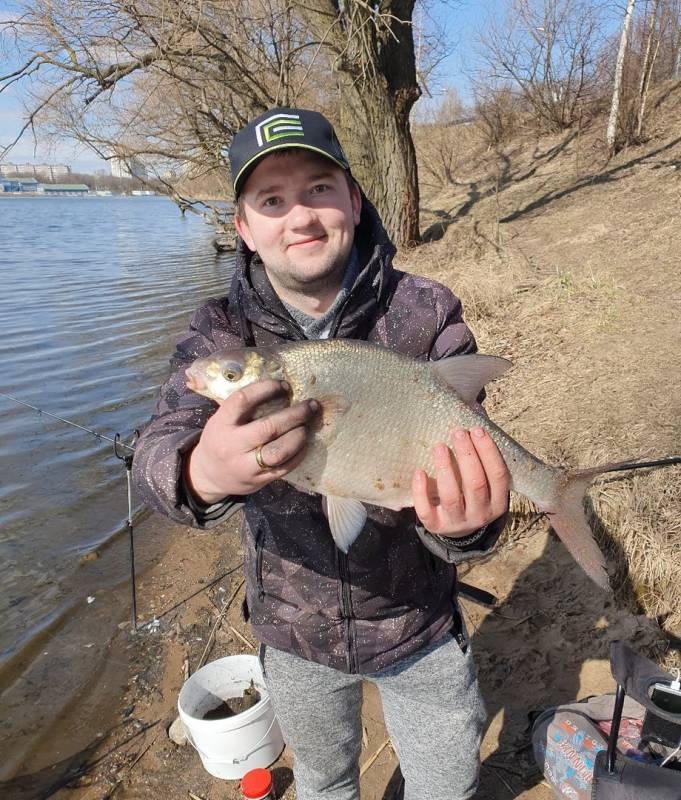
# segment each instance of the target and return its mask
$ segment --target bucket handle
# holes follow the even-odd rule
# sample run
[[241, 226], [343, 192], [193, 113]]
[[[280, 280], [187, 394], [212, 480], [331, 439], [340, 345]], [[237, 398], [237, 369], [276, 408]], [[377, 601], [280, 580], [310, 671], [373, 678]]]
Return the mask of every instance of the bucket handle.
[[[252, 754], [258, 750], [261, 745], [268, 737], [276, 721], [276, 716], [274, 716], [266, 732], [256, 744], [244, 755], [232, 759], [231, 764], [238, 764], [248, 759]], [[185, 724], [185, 731], [188, 741], [200, 756], [203, 761], [207, 761], [209, 762], [213, 760], [204, 754], [196, 744], [193, 739], [191, 732]]]

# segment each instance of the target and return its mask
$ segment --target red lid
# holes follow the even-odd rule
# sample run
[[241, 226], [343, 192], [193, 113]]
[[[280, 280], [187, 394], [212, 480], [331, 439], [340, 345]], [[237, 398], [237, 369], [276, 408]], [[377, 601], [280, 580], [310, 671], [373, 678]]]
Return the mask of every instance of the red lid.
[[259, 800], [267, 796], [272, 788], [272, 778], [269, 770], [262, 768], [258, 768], [250, 771], [242, 778], [241, 785], [241, 790], [244, 798], [251, 800]]

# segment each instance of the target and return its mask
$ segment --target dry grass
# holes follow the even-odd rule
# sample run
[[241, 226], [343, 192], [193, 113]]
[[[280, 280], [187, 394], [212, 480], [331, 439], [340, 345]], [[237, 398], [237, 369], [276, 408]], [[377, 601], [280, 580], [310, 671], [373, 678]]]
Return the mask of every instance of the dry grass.
[[499, 342], [495, 343], [491, 334], [495, 321], [503, 309], [507, 308], [517, 294], [521, 294], [534, 284], [523, 257], [504, 247], [495, 244], [490, 231], [486, 231], [484, 226], [462, 223], [445, 241], [421, 247], [418, 252], [418, 265], [414, 264], [412, 268], [427, 272], [429, 276], [447, 285], [457, 288], [457, 294], [464, 304], [467, 322], [474, 329], [480, 348], [488, 352], [498, 352]]
[[628, 479], [615, 481], [611, 479], [591, 490], [595, 515], [594, 526], [599, 534], [599, 541], [614, 568], [613, 585], [619, 600], [640, 606], [650, 616], [660, 617], [665, 628], [678, 635], [681, 630], [681, 563], [681, 470], [678, 467], [633, 474]]
[[[493, 189], [500, 156], [484, 151], [467, 132], [464, 144], [470, 151], [457, 150], [457, 161], [467, 167], [466, 184], [424, 189], [425, 223], [445, 218], [450, 222], [440, 240], [401, 255], [401, 266], [429, 275], [451, 287], [463, 301], [465, 318], [476, 334], [480, 350], [512, 358], [515, 367], [489, 390], [488, 410], [493, 418], [532, 452], [552, 463], [583, 467], [612, 461], [681, 453], [681, 347], [681, 275], [676, 264], [681, 247], [678, 206], [681, 195], [681, 148], [673, 99], [681, 90], [681, 81], [662, 103], [668, 103], [669, 127], [658, 120], [653, 140], [605, 164], [599, 143], [603, 132], [597, 123], [577, 141], [550, 139], [509, 143], [502, 155], [508, 180], [498, 194]], [[628, 473], [601, 479], [591, 491], [594, 528], [610, 562], [618, 598], [652, 615], [664, 617], [666, 629], [681, 634], [681, 469], [671, 468], [636, 474]], [[523, 498], [514, 502], [509, 536], [522, 535], [534, 512]], [[574, 170], [577, 155], [582, 171]]]

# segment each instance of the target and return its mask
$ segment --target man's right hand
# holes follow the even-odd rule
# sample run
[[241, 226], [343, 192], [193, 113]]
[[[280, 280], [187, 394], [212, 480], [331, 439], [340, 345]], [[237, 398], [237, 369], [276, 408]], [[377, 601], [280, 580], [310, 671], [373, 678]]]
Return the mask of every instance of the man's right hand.
[[[251, 384], [233, 393], [209, 419], [197, 444], [185, 462], [185, 477], [188, 487], [195, 497], [209, 505], [231, 495], [248, 495], [283, 477], [302, 461], [308, 432], [306, 426], [312, 420], [319, 405], [315, 400], [306, 400], [284, 408], [261, 418], [254, 419], [258, 406], [273, 401], [286, 402], [289, 386], [284, 381], [266, 380]], [[256, 460], [257, 449], [261, 447], [261, 459], [270, 468], [263, 470]]]

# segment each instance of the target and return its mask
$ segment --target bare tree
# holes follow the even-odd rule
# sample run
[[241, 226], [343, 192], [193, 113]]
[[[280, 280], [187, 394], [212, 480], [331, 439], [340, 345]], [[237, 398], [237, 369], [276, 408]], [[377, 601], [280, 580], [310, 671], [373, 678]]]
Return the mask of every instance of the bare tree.
[[[282, 100], [291, 84], [291, 74], [299, 65], [292, 52], [299, 30], [291, 30], [283, 0], [223, 0], [219, 2], [147, 0], [68, 0], [59, 4], [48, 0], [32, 0], [15, 22], [5, 22], [2, 34], [15, 33], [17, 68], [0, 78], [0, 92], [20, 83], [27, 108], [26, 121], [17, 138], [39, 124], [50, 134], [71, 136], [106, 158], [143, 158], [146, 163], [162, 168], [172, 163], [180, 172], [225, 171], [224, 147], [235, 131], [253, 115]], [[229, 89], [238, 84], [238, 93]]]
[[486, 74], [478, 85], [478, 94], [485, 96], [492, 90], [502, 89], [514, 91], [523, 99], [540, 128], [558, 132], [573, 124], [579, 116], [579, 109], [592, 95], [595, 85], [596, 52], [603, 37], [600, 8], [588, 0], [512, 0], [506, 16], [502, 21], [489, 20], [480, 36], [481, 57], [486, 65]]
[[461, 101], [458, 91], [451, 86], [443, 94], [437, 107], [431, 106], [427, 113], [421, 113], [417, 122], [413, 123], [414, 137], [419, 162], [420, 184], [440, 187], [455, 184], [459, 181], [457, 174], [461, 168], [461, 161], [466, 140], [469, 136], [467, 123], [471, 122]]
[[[409, 110], [418, 97], [411, 18], [415, 0], [384, 0], [378, 4], [359, 0], [310, 4], [300, 0], [28, 0], [15, 20], [0, 23], [0, 42], [13, 49], [12, 61], [16, 66], [0, 76], [0, 93], [20, 84], [28, 109], [22, 135], [39, 124], [52, 133], [73, 136], [105, 157], [142, 158], [164, 170], [169, 164], [189, 175], [226, 174], [225, 150], [235, 131], [255, 115], [274, 105], [295, 104], [338, 113], [343, 143], [351, 152], [359, 180], [382, 214], [389, 232], [403, 245], [418, 240], [418, 196], [416, 164], [409, 125]], [[192, 198], [175, 198], [187, 204]]]
[[647, 97], [654, 64], [660, 46], [663, 30], [656, 38], [656, 28], [658, 20], [658, 14], [659, 0], [652, 0], [647, 32], [645, 53], [641, 69], [638, 97], [638, 104], [636, 134], [637, 139], [641, 139]]
[[411, 24], [415, 0], [383, 0], [374, 4], [359, 0], [343, 3], [332, 0], [321, 0], [312, 6], [302, 2], [299, 8], [315, 36], [331, 54], [331, 61], [339, 92], [341, 137], [348, 148], [350, 160], [360, 182], [379, 209], [387, 228], [400, 244], [411, 244], [419, 240], [418, 215], [419, 200], [417, 166], [409, 119], [411, 108], [421, 94], [416, 77], [414, 43]]
[[475, 123], [489, 147], [495, 148], [515, 133], [523, 115], [522, 100], [508, 84], [500, 86], [477, 86], [475, 97]]
[[656, 78], [660, 80], [681, 78], [681, 0], [660, 0], [660, 18], [659, 27], [662, 32], [660, 36], [660, 48]]
[[610, 154], [614, 154], [616, 147], [616, 140], [618, 125], [618, 119], [622, 88], [622, 79], [632, 17], [635, 6], [635, 0], [628, 0], [624, 15], [615, 72], [612, 100], [606, 135], [606, 140]]

